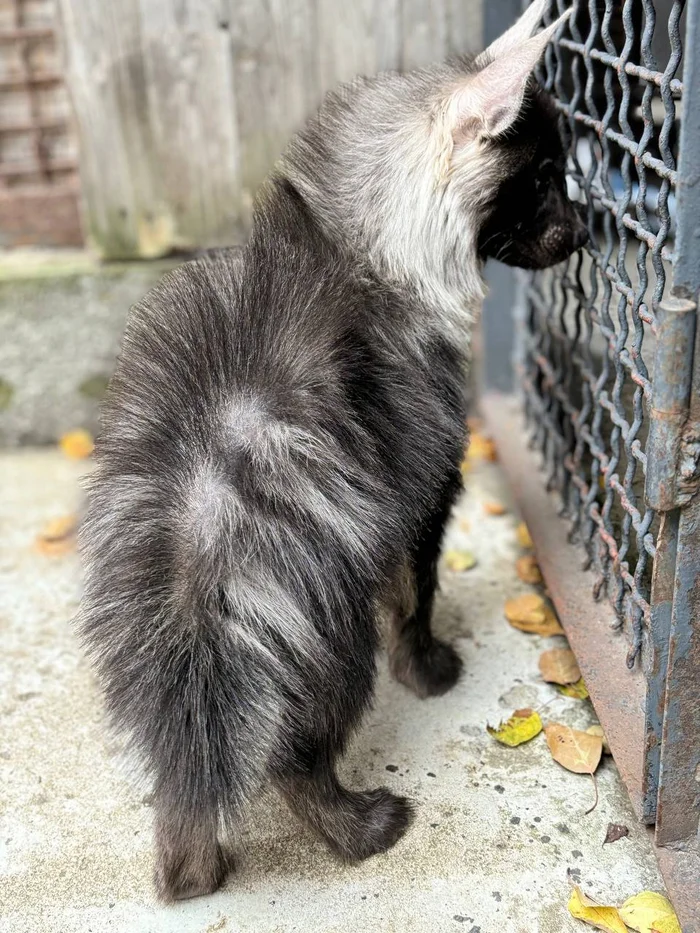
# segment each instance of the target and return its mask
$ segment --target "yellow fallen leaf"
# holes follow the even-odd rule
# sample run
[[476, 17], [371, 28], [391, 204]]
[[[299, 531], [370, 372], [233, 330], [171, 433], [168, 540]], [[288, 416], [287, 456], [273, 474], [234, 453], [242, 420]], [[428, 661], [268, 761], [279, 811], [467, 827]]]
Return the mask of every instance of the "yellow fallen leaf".
[[675, 913], [671, 916], [661, 918], [653, 923], [651, 930], [651, 933], [682, 933], [681, 926]]
[[89, 432], [80, 429], [65, 434], [59, 439], [59, 444], [65, 455], [72, 459], [83, 459], [89, 457], [94, 449], [94, 444], [93, 439]]
[[562, 649], [558, 648], [546, 651], [540, 656], [538, 664], [541, 675], [546, 682], [565, 685], [574, 683], [581, 679], [581, 673], [573, 652], [567, 648]]
[[604, 845], [612, 844], [622, 839], [629, 837], [629, 829], [626, 825], [622, 824], [609, 823], [607, 829], [603, 844]]
[[462, 461], [460, 468], [462, 475], [464, 476], [472, 470], [472, 465], [470, 461], [465, 457]]
[[603, 755], [611, 755], [611, 751], [602, 727], [599, 723], [586, 728], [586, 732], [589, 734], [599, 736], [602, 738], [603, 744]]
[[75, 547], [77, 527], [77, 518], [73, 515], [56, 518], [47, 523], [37, 537], [34, 545], [38, 551], [46, 556], [59, 556], [72, 551]]
[[497, 501], [486, 501], [483, 506], [484, 513], [489, 516], [503, 516], [507, 511], [504, 505]]
[[544, 729], [548, 746], [553, 758], [566, 769], [575, 773], [586, 774], [593, 774], [597, 768], [602, 754], [602, 739], [598, 736], [593, 736], [562, 724], [551, 723]]
[[542, 597], [534, 593], [529, 593], [506, 601], [504, 608], [506, 618], [512, 626], [527, 633], [548, 636], [564, 633], [551, 606], [546, 603]]
[[479, 459], [493, 462], [497, 461], [498, 457], [496, 447], [494, 441], [490, 438], [480, 433], [476, 432], [471, 435], [467, 451], [467, 457], [472, 460]]
[[516, 538], [521, 548], [526, 549], [532, 549], [533, 544], [528, 527], [523, 521], [516, 527]]
[[526, 555], [516, 559], [516, 572], [519, 578], [524, 582], [534, 585], [539, 585], [544, 581], [538, 564], [534, 555]]
[[77, 519], [75, 515], [69, 515], [53, 519], [46, 524], [40, 533], [41, 538], [47, 540], [56, 540], [65, 538], [67, 536], [75, 533], [77, 525]]
[[568, 904], [568, 910], [573, 917], [607, 933], [627, 933], [625, 925], [616, 907], [610, 906], [597, 905], [584, 894], [579, 887], [575, 886], [572, 891]]
[[589, 693], [582, 678], [574, 683], [565, 685], [557, 685], [557, 689], [564, 695], [573, 698], [584, 700], [589, 698]]
[[505, 614], [508, 619], [516, 618], [525, 622], [529, 622], [536, 624], [544, 622], [546, 615], [545, 608], [545, 603], [542, 597], [535, 593], [527, 593], [506, 601], [505, 606]]
[[543, 727], [539, 714], [528, 707], [520, 710], [516, 710], [508, 720], [500, 723], [497, 728], [487, 725], [487, 732], [498, 741], [510, 747], [514, 747], [530, 740], [540, 733]]
[[467, 551], [463, 551], [454, 549], [446, 551], [444, 557], [446, 566], [451, 570], [457, 572], [463, 572], [471, 569], [476, 565], [477, 561], [473, 554]]
[[627, 926], [639, 933], [681, 933], [681, 928], [673, 907], [666, 897], [658, 893], [650, 891], [644, 891], [626, 900], [620, 909], [620, 915]]

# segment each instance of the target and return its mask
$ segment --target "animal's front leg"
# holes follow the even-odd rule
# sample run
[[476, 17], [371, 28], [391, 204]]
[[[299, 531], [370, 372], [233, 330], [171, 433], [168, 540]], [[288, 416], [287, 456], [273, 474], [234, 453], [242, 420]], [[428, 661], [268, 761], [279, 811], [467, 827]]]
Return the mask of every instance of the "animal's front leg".
[[449, 517], [452, 505], [461, 487], [460, 475], [457, 471], [446, 483], [440, 506], [423, 528], [412, 554], [400, 587], [402, 596], [392, 616], [389, 635], [389, 653], [391, 670], [395, 677], [422, 698], [443, 694], [457, 682], [462, 668], [462, 661], [453, 648], [433, 636], [431, 629], [431, 620], [437, 583], [437, 570], [444, 529]]

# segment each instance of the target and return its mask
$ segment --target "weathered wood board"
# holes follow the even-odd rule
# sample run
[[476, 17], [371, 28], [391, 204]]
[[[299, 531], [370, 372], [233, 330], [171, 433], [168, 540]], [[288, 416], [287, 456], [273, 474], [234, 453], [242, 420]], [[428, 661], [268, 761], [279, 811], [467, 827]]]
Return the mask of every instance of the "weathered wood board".
[[457, 52], [477, 51], [481, 37], [481, 4], [474, 0], [166, 0], [60, 0], [65, 66], [80, 137], [84, 222], [89, 241], [107, 258], [154, 257], [176, 250], [228, 244], [244, 236], [255, 190], [292, 134], [315, 109], [327, 89], [358, 74], [415, 67]]

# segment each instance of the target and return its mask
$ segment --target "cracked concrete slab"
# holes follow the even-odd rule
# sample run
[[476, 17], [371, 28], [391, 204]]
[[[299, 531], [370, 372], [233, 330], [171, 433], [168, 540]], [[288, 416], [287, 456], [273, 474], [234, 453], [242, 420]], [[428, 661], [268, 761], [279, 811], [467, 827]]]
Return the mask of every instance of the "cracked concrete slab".
[[[571, 884], [579, 882], [590, 895], [613, 904], [644, 888], [664, 890], [646, 832], [635, 819], [612, 759], [606, 758], [598, 773], [600, 801], [594, 813], [584, 815], [594, 799], [591, 778], [566, 772], [552, 761], [542, 736], [515, 750], [499, 746], [484, 729], [522, 706], [542, 707], [542, 718], [584, 728], [596, 719], [589, 703], [562, 697], [539, 678], [537, 660], [542, 649], [564, 644], [563, 638], [545, 639], [516, 632], [503, 620], [503, 600], [531, 589], [516, 578], [515, 516], [486, 517], [482, 506], [487, 499], [509, 500], [498, 466], [480, 463], [472, 472], [449, 533], [448, 546], [469, 548], [479, 560], [475, 569], [459, 575], [444, 569], [434, 628], [456, 643], [466, 665], [462, 682], [447, 696], [421, 702], [389, 679], [382, 659], [376, 702], [342, 765], [344, 781], [358, 789], [383, 784], [417, 802], [415, 825], [392, 851], [355, 867], [341, 864], [272, 797], [262, 800], [250, 816], [237, 871], [217, 895], [164, 908], [155, 902], [151, 882], [152, 859], [149, 796], [126, 765], [119, 741], [106, 733], [95, 685], [69, 625], [79, 600], [79, 569], [76, 555], [50, 559], [33, 550], [33, 540], [45, 521], [76, 509], [80, 467], [53, 450], [26, 450], [3, 454], [0, 553], [2, 652], [0, 692], [0, 932], [9, 933], [70, 933], [74, 931], [147, 933], [395, 933], [572, 933], [581, 927], [565, 910]], [[628, 825], [630, 836], [603, 847], [609, 822]]]

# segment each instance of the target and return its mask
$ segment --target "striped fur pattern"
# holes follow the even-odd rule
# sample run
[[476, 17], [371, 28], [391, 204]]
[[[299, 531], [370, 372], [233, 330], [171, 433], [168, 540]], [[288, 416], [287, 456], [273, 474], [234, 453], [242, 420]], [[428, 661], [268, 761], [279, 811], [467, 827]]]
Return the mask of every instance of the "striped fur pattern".
[[[158, 893], [167, 901], [214, 891], [230, 871], [246, 805], [268, 782], [276, 786], [291, 806], [342, 858], [356, 860], [387, 850], [411, 822], [411, 804], [383, 789], [351, 791], [339, 784], [334, 765], [372, 699], [380, 611], [391, 606], [390, 656], [393, 674], [421, 697], [441, 694], [456, 682], [462, 665], [453, 648], [433, 638], [430, 622], [442, 530], [460, 486], [459, 465], [465, 441], [465, 381], [470, 325], [484, 295], [482, 262], [496, 251], [507, 261], [552, 264], [579, 246], [576, 214], [563, 193], [563, 154], [547, 99], [529, 83], [533, 52], [520, 64], [521, 97], [508, 125], [493, 133], [483, 115], [497, 102], [464, 92], [490, 65], [458, 62], [412, 74], [363, 80], [329, 95], [320, 112], [295, 139], [260, 194], [249, 243], [185, 265], [171, 273], [132, 310], [105, 407], [80, 543], [87, 573], [79, 629], [101, 682], [111, 720], [127, 733], [153, 783]], [[516, 179], [518, 193], [500, 197]], [[545, 192], [537, 180], [547, 164]]]

